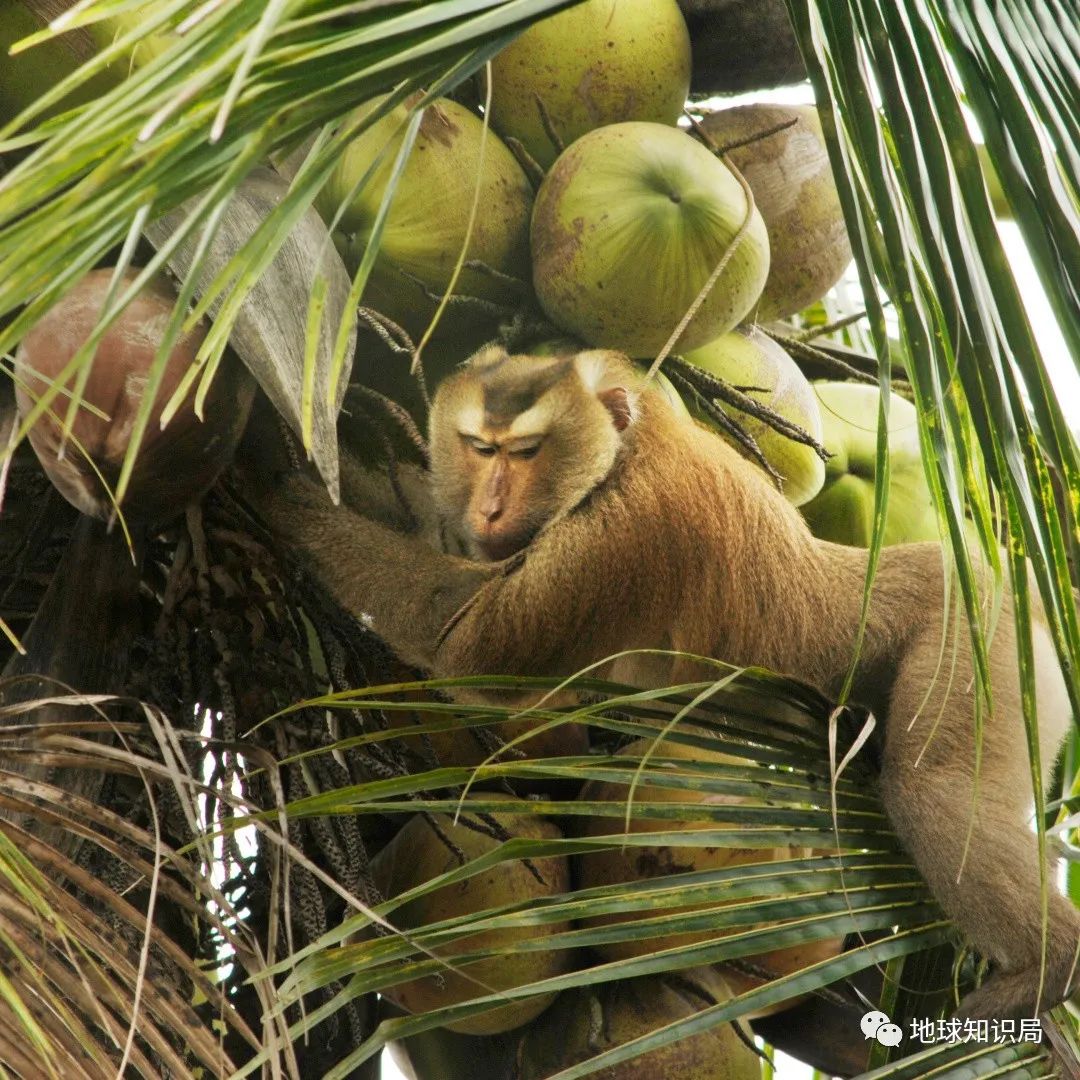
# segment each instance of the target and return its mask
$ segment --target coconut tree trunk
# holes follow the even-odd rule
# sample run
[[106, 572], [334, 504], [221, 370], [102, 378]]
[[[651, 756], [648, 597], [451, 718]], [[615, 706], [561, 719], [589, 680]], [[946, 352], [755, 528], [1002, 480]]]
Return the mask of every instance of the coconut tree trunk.
[[[103, 522], [81, 515], [36, 615], [22, 640], [25, 654], [14, 654], [5, 666], [0, 687], [0, 703], [6, 706], [72, 694], [122, 693], [125, 687], [131, 645], [139, 626], [138, 592], [143, 545], [141, 538], [135, 538], [134, 553], [119, 527], [109, 531]], [[34, 755], [43, 744], [29, 735], [22, 742], [22, 751], [2, 761], [2, 765], [33, 779], [61, 786], [66, 792], [91, 800], [99, 799], [105, 774], [97, 769], [57, 768]], [[0, 723], [45, 725], [56, 723], [70, 724], [98, 718], [92, 707], [47, 703], [28, 712], [18, 711], [3, 718]], [[29, 828], [70, 857], [76, 852], [79, 839], [67, 830], [0, 809], [0, 814]]]

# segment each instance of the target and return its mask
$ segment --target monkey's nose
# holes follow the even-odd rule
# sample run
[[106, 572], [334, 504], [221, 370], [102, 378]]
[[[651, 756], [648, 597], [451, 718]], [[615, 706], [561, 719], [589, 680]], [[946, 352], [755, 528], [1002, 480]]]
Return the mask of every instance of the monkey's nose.
[[493, 523], [499, 519], [503, 513], [503, 505], [500, 499], [492, 499], [485, 502], [479, 507], [479, 511], [484, 520], [488, 523]]

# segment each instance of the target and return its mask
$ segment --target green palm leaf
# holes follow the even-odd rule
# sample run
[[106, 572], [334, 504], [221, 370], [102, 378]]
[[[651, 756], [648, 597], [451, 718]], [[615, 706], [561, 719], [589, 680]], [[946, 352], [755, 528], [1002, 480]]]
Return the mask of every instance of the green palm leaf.
[[1045, 1050], [1033, 1045], [1018, 1045], [974, 1047], [970, 1044], [961, 1043], [932, 1048], [907, 1057], [903, 1060], [864, 1074], [859, 1080], [916, 1080], [931, 1076], [938, 1080], [965, 1080], [976, 1077], [992, 1077], [998, 1080], [1042, 1080], [1056, 1075]]

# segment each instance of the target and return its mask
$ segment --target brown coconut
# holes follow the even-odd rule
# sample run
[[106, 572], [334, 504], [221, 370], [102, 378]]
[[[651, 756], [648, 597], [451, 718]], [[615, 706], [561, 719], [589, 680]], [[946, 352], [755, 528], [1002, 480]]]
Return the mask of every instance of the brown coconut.
[[[834, 937], [796, 945], [747, 958], [741, 968], [721, 963], [717, 966], [733, 994], [742, 994], [758, 988], [774, 980], [794, 973], [802, 969], [838, 957], [843, 950], [844, 937]], [[801, 996], [759, 1009], [752, 1014], [752, 1018], [761, 1018], [782, 1012], [805, 1000], [807, 995]]]
[[[502, 905], [557, 895], [569, 890], [569, 866], [562, 856], [532, 861], [531, 867], [523, 861], [502, 863], [457, 885], [445, 886], [403, 905], [387, 916], [392, 924], [406, 930]], [[571, 966], [568, 950], [547, 950], [503, 956], [475, 962], [463, 969], [469, 977], [449, 969], [382, 990], [382, 995], [407, 1012], [422, 1013], [487, 995], [483, 985], [501, 991], [564, 973]], [[372, 861], [373, 878], [383, 895], [391, 898], [462, 865], [424, 816], [416, 813]], [[553, 994], [532, 996], [446, 1025], [450, 1030], [471, 1035], [499, 1034], [533, 1020], [554, 998]], [[440, 830], [469, 860], [494, 850], [502, 842], [469, 826], [489, 827], [468, 813], [456, 826], [448, 814], [432, 814]], [[536, 937], [537, 928], [526, 927], [480, 932], [438, 952], [448, 960], [463, 953], [486, 948], [504, 948]], [[553, 840], [563, 835], [553, 823], [531, 815], [491, 814], [511, 837]], [[569, 922], [545, 927], [542, 933], [558, 933], [569, 929]]]
[[[786, 848], [746, 849], [731, 847], [684, 846], [632, 846], [575, 855], [576, 876], [581, 889], [666, 876], [676, 873], [711, 870], [801, 856], [807, 852]], [[699, 932], [657, 935], [651, 938], [604, 943], [593, 948], [607, 960], [630, 958], [658, 950], [688, 945], [715, 939], [716, 932]], [[687, 789], [641, 784], [635, 790], [635, 802], [710, 803], [737, 803], [743, 800], [736, 796], [725, 796]], [[687, 760], [687, 772], [694, 774], [694, 763], [745, 764], [745, 760], [680, 743], [664, 741], [651, 756]], [[724, 827], [706, 818], [697, 821], [633, 818], [629, 822], [630, 833], [683, 830], [710, 830]], [[582, 788], [581, 800], [625, 803], [630, 788], [622, 783], [591, 781]], [[593, 917], [585, 925], [602, 926], [665, 914], [688, 913], [696, 908], [683, 906], [644, 913], [611, 914]], [[623, 830], [624, 818], [599, 816], [587, 819], [584, 831], [587, 836], [611, 835]], [[618, 754], [635, 762], [651, 749], [652, 740], [638, 739], [621, 749]], [[714, 907], [715, 902], [700, 906]]]
[[[740, 865], [809, 856], [811, 850], [782, 847], [758, 849], [669, 845], [663, 846], [633, 846], [578, 855], [574, 860], [579, 888], [587, 888], [666, 876], [676, 873], [721, 869]], [[662, 950], [712, 941], [719, 935], [714, 930], [683, 933], [657, 933], [651, 938], [604, 943], [593, 947], [605, 960], [629, 959]], [[666, 802], [737, 803], [743, 800], [738, 796], [723, 796], [704, 792], [643, 784], [636, 789], [635, 802]], [[663, 742], [653, 756], [695, 761], [746, 765], [746, 760], [680, 743]], [[631, 818], [630, 833], [675, 830], [716, 829], [724, 826], [708, 820], [679, 822], [668, 819]], [[650, 917], [691, 913], [698, 905], [656, 909], [650, 912], [602, 915], [583, 921], [583, 925], [598, 927]], [[591, 801], [608, 800], [624, 804], [628, 790], [625, 784], [591, 781], [583, 787], [580, 798]], [[775, 965], [779, 974], [798, 969], [793, 950], [779, 950], [780, 954], [746, 958], [750, 964]], [[623, 819], [599, 816], [588, 820], [584, 832], [590, 836], [610, 835], [623, 829]], [[652, 744], [643, 738], [626, 746], [618, 753], [632, 759], [640, 758]], [[739, 993], [757, 984], [744, 978], [738, 987]], [[838, 941], [829, 944], [830, 956], [840, 949]], [[700, 905], [702, 911], [715, 907], [716, 901]]]
[[[113, 490], [118, 479], [155, 356], [178, 297], [169, 280], [160, 275], [153, 279], [108, 328], [97, 348], [81, 399], [102, 414], [79, 408], [62, 458], [62, 424], [70, 399], [61, 392], [29, 431], [29, 440], [50, 479], [65, 498], [83, 512], [106, 520], [113, 512], [113, 503], [101, 479]], [[206, 491], [229, 462], [246, 424], [255, 390], [255, 382], [237, 358], [226, 353], [206, 399], [201, 420], [194, 410], [194, 387], [165, 428], [161, 426], [162, 412], [192, 364], [209, 328], [204, 320], [178, 340], [170, 353], [123, 503], [124, 513], [146, 523], [164, 522]], [[21, 418], [25, 416], [90, 336], [105, 302], [114, 270], [92, 270], [27, 333], [16, 355], [16, 397]], [[132, 282], [139, 271], [132, 269], [124, 273], [122, 289]], [[74, 387], [74, 377], [64, 385]]]
[[753, 316], [760, 323], [793, 315], [819, 300], [839, 279], [853, 258], [817, 111], [811, 106], [752, 104], [722, 110], [706, 116], [702, 124], [716, 144], [722, 147], [738, 143], [793, 120], [793, 126], [730, 151], [726, 160], [741, 172], [750, 187], [768, 233], [771, 255], [769, 275]]
[[[397, 1069], [409, 1080], [517, 1080], [515, 1064], [521, 1029], [497, 1035], [473, 1036], [459, 1034], [442, 1028], [431, 1028], [406, 1038], [389, 1042], [386, 1048]], [[388, 1008], [384, 999], [383, 1012], [391, 1016], [402, 1015], [399, 1010]]]
[[[666, 1026], [690, 1017], [733, 996], [725, 983], [711, 968], [697, 968], [669, 975], [637, 978], [585, 987], [561, 994], [555, 1004], [526, 1032], [519, 1049], [519, 1080], [539, 1080]], [[760, 1060], [729, 1023], [722, 1023], [698, 1034], [593, 1073], [600, 1080], [756, 1080], [760, 1075]]]

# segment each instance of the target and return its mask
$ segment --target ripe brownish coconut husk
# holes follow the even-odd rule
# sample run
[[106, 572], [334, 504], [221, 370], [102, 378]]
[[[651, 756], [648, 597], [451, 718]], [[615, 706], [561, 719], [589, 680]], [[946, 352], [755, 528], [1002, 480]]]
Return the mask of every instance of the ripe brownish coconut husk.
[[[835, 958], [843, 951], [844, 937], [833, 937], [791, 946], [755, 956], [740, 966], [720, 964], [718, 968], [734, 994], [742, 994], [761, 987], [770, 982], [821, 962]], [[755, 1019], [762, 1018], [784, 1012], [805, 999], [800, 997], [757, 1009], [751, 1016]]]
[[[730, 150], [726, 158], [748, 182], [768, 233], [771, 255], [770, 272], [753, 317], [760, 323], [792, 315], [817, 301], [837, 282], [853, 258], [817, 111], [813, 106], [751, 104], [722, 110], [705, 116], [702, 126], [719, 147], [755, 140]], [[793, 125], [780, 131], [774, 130], [787, 122]], [[753, 137], [772, 131], [776, 133], [757, 139]]]
[[[62, 423], [70, 400], [61, 393], [30, 430], [29, 439], [53, 485], [81, 512], [107, 520], [115, 510], [108, 491], [117, 483], [154, 360], [178, 297], [166, 277], [155, 277], [107, 329], [96, 350], [81, 400], [98, 411], [80, 406], [65, 449]], [[177, 514], [211, 486], [232, 457], [247, 420], [255, 389], [255, 382], [237, 358], [226, 353], [205, 401], [202, 419], [194, 411], [194, 387], [164, 429], [160, 426], [163, 410], [187, 373], [209, 328], [203, 321], [177, 340], [170, 354], [142, 441], [123, 507], [124, 513], [144, 522], [161, 522]], [[25, 418], [53, 379], [57, 378], [92, 333], [109, 292], [113, 269], [93, 270], [42, 317], [21, 342], [16, 358], [16, 395], [20, 416]], [[121, 290], [134, 280], [139, 271], [130, 268], [122, 277]], [[64, 385], [72, 389], [77, 381], [70, 377]]]
[[691, 36], [693, 61], [691, 89], [695, 95], [738, 93], [796, 83], [806, 80], [806, 71], [783, 0], [679, 0]]
[[[547, 1012], [527, 1030], [521, 1044], [518, 1063], [520, 1080], [539, 1080], [724, 1001], [732, 996], [724, 981], [710, 968], [696, 968], [689, 971], [613, 982], [564, 992]], [[760, 1059], [727, 1022], [693, 1036], [591, 1074], [602, 1080], [755, 1080], [760, 1076]]]
[[[811, 850], [785, 847], [754, 849], [686, 845], [648, 846], [629, 845], [623, 848], [591, 852], [573, 857], [578, 887], [585, 888], [664, 877], [674, 873], [711, 870], [809, 856]], [[760, 978], [750, 972], [723, 974], [733, 992], [742, 993], [775, 978], [836, 955], [843, 944], [839, 938], [746, 958], [746, 962], [761, 971]], [[605, 942], [593, 948], [606, 961], [635, 958], [657, 951], [713, 941], [725, 931], [706, 930], [668, 934], [659, 931], [649, 938]], [[636, 789], [635, 799], [641, 802], [699, 802], [704, 805], [726, 802], [737, 804], [746, 800], [739, 796], [723, 796], [696, 790], [643, 784]], [[687, 760], [690, 771], [697, 762], [744, 765], [746, 760], [674, 742], [662, 742], [655, 752], [661, 757]], [[598, 915], [581, 922], [586, 927], [603, 927], [666, 914], [674, 915], [715, 908], [718, 901], [698, 905], [658, 908], [651, 912]], [[714, 822], [634, 818], [629, 823], [630, 833], [723, 828]], [[624, 803], [629, 789], [623, 784], [593, 780], [584, 785], [580, 798]], [[599, 816], [587, 819], [582, 830], [588, 836], [612, 835], [624, 829], [621, 818]], [[641, 757], [652, 744], [643, 738], [628, 745], [617, 753], [632, 760]], [[787, 1003], [750, 1014], [756, 1016], [787, 1007]]]
[[[381, 893], [391, 898], [462, 865], [445, 840], [449, 840], [468, 861], [496, 849], [503, 841], [490, 833], [492, 822], [508, 836], [532, 839], [558, 839], [562, 834], [553, 823], [531, 815], [503, 814], [478, 816], [467, 812], [457, 824], [446, 814], [414, 815], [372, 862], [374, 880]], [[402, 906], [387, 916], [393, 925], [407, 930], [502, 905], [560, 894], [569, 890], [569, 866], [564, 856], [502, 863], [461, 883], [441, 887]], [[571, 957], [567, 950], [547, 950], [499, 956], [473, 963], [458, 971], [447, 970], [384, 989], [382, 995], [407, 1012], [422, 1013], [487, 995], [486, 986], [493, 991], [509, 989], [563, 973], [570, 967]], [[463, 1034], [488, 1035], [508, 1031], [535, 1018], [555, 996], [546, 994], [526, 998], [444, 1025]], [[452, 962], [453, 955], [488, 948], [507, 948], [536, 936], [537, 927], [485, 930], [438, 952]], [[544, 927], [544, 934], [569, 930], [569, 922]]]

